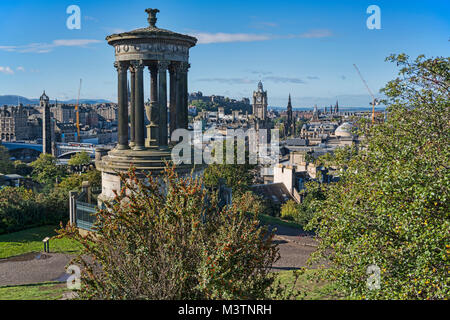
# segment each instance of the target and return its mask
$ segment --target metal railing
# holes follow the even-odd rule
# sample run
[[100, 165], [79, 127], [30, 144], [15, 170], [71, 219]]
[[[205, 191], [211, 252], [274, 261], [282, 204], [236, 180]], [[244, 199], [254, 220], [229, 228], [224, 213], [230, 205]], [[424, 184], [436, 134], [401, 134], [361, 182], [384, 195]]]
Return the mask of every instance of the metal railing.
[[96, 216], [95, 215], [97, 211], [97, 206], [83, 202], [79, 201], [76, 201], [76, 219], [75, 219], [77, 227], [88, 231], [93, 231], [93, 226], [96, 220]]
[[90, 189], [86, 192], [82, 192], [79, 194], [71, 193], [70, 198], [70, 219], [71, 223], [75, 224], [78, 228], [89, 231], [93, 231], [93, 227], [96, 220], [96, 213], [98, 210], [98, 206], [96, 205], [98, 196], [97, 192], [102, 190], [95, 190], [94, 194]]

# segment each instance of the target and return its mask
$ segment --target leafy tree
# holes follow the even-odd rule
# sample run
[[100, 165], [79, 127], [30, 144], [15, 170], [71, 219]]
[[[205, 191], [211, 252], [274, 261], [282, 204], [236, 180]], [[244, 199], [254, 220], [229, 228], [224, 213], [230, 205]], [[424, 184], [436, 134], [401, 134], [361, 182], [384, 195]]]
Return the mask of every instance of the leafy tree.
[[14, 169], [13, 163], [10, 159], [10, 156], [8, 151], [5, 147], [0, 145], [0, 173], [6, 174], [11, 173], [13, 173]]
[[294, 220], [302, 226], [306, 227], [308, 224], [314, 217], [316, 215], [318, 202], [319, 203], [326, 199], [326, 185], [320, 183], [316, 181], [311, 181], [306, 183], [305, 189], [302, 191], [304, 195], [303, 201], [298, 206], [298, 210], [297, 215]]
[[279, 133], [280, 139], [282, 139], [286, 138], [285, 135], [285, 125], [284, 123], [280, 123], [279, 128]]
[[57, 164], [57, 159], [53, 156], [49, 154], [41, 154], [39, 158], [35, 161], [31, 163], [33, 170], [32, 175], [34, 180], [49, 187], [53, 187], [53, 186], [57, 180], [61, 181], [62, 178], [66, 175], [64, 167]]
[[55, 187], [54, 191], [60, 198], [67, 199], [70, 191], [75, 191], [80, 192], [83, 181], [89, 181], [92, 188], [101, 188], [101, 172], [97, 170], [91, 170], [87, 172], [82, 174], [73, 174], [66, 177], [62, 179], [60, 183]]
[[296, 127], [295, 125], [296, 130], [295, 134], [298, 135], [300, 135], [302, 127], [303, 127], [303, 125], [307, 123], [307, 121], [303, 119], [299, 119], [296, 123]]
[[33, 169], [27, 164], [19, 160], [15, 160], [13, 164], [15, 173], [23, 176], [27, 176], [30, 175]]
[[77, 153], [73, 156], [71, 158], [68, 162], [69, 165], [71, 166], [75, 166], [88, 165], [91, 163], [91, 159], [88, 153], [84, 151], [83, 152]]
[[267, 213], [267, 208], [265, 203], [261, 197], [257, 195], [250, 191], [233, 196], [233, 203], [244, 212], [254, 215], [258, 215], [263, 213]]
[[[112, 202], [106, 203], [106, 209], [97, 212], [96, 234], [84, 238], [68, 226], [61, 234], [75, 239], [82, 243], [85, 249], [77, 260], [83, 267], [80, 298], [85, 299], [261, 299], [272, 297], [281, 292], [281, 288], [272, 288], [276, 276], [269, 270], [278, 257], [278, 250], [266, 228], [260, 228], [257, 215], [247, 213], [248, 206], [234, 203], [231, 207], [222, 209], [217, 208], [217, 199], [202, 186], [202, 181], [191, 177], [178, 177], [172, 168], [167, 168], [161, 179], [146, 174], [146, 184], [142, 183], [133, 170], [121, 175], [123, 187]], [[85, 259], [86, 255], [94, 259]]]
[[284, 219], [294, 220], [297, 218], [298, 214], [298, 206], [296, 202], [292, 200], [289, 200], [282, 206], [281, 211], [281, 217]]
[[[372, 126], [368, 123], [361, 125], [361, 133], [365, 138], [361, 150], [349, 159], [338, 159], [337, 164], [343, 169], [340, 181], [329, 188], [326, 197], [309, 226], [317, 228], [318, 237], [321, 241], [316, 257], [327, 257], [333, 267], [329, 275], [353, 298], [377, 299], [381, 298], [398, 299], [447, 299], [450, 295], [448, 283], [450, 214], [449, 205], [450, 122], [449, 115], [450, 59], [440, 57], [428, 59], [421, 55], [412, 62], [407, 55], [392, 55], [388, 59], [400, 67], [399, 76], [387, 84], [383, 91], [388, 98], [388, 118], [386, 122]], [[380, 289], [369, 289], [367, 270], [370, 265], [376, 265], [381, 273]]]
[[253, 173], [251, 172], [252, 166], [248, 165], [217, 164], [212, 164], [207, 167], [204, 173], [204, 180], [206, 185], [212, 187], [219, 185], [220, 179], [224, 179], [227, 186], [232, 188], [233, 195], [241, 194], [247, 192], [253, 181], [254, 177]]
[[[220, 180], [224, 180], [228, 187], [232, 188], [233, 196], [242, 194], [248, 191], [253, 183], [255, 175], [254, 172], [256, 165], [249, 164], [249, 157], [248, 150], [245, 151], [245, 164], [237, 164], [237, 147], [234, 146], [235, 155], [234, 160], [234, 164], [219, 164], [215, 163], [208, 166], [204, 173], [204, 181], [206, 186], [211, 187], [216, 187], [220, 184]], [[224, 141], [223, 154], [225, 158], [226, 153], [226, 144]]]
[[312, 181], [307, 183], [305, 189], [301, 191], [304, 196], [302, 202], [298, 204], [298, 203], [292, 200], [289, 201], [284, 204], [281, 209], [281, 217], [285, 219], [292, 220], [298, 223], [303, 227], [306, 227], [313, 218], [316, 212], [317, 208], [317, 202], [325, 201], [325, 189], [324, 185], [316, 181]]

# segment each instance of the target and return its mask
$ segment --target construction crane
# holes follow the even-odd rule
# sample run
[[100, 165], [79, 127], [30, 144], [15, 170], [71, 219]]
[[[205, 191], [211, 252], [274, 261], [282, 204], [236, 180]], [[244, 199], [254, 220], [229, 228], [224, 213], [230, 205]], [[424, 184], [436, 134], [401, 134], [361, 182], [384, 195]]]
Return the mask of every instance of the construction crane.
[[359, 69], [356, 64], [353, 64], [360, 77], [362, 81], [366, 87], [369, 93], [372, 98], [372, 104], [371, 102], [372, 108], [372, 124], [376, 123], [375, 122], [375, 106], [379, 104], [378, 98], [377, 100], [374, 95], [370, 89], [367, 83], [363, 77]]
[[77, 136], [77, 142], [80, 142], [80, 133], [79, 108], [79, 102], [81, 90], [82, 83], [82, 79], [80, 79], [80, 83], [79, 88], [77, 102], [75, 107], [76, 117]]

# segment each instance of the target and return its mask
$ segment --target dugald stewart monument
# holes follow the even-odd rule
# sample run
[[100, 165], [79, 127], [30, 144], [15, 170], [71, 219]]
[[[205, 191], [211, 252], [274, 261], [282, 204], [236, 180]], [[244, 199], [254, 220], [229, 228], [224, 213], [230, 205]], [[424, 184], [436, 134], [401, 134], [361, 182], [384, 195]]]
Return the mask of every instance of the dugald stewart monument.
[[[100, 199], [110, 199], [114, 197], [113, 190], [120, 190], [120, 179], [117, 172], [128, 170], [131, 164], [139, 171], [159, 172], [165, 167], [165, 163], [171, 159], [171, 151], [169, 145], [169, 137], [172, 132], [181, 128], [187, 129], [188, 123], [188, 88], [189, 50], [196, 45], [197, 39], [191, 36], [181, 34], [156, 27], [158, 9], [146, 9], [149, 26], [140, 29], [108, 36], [106, 40], [115, 50], [115, 59], [114, 66], [117, 70], [118, 82], [118, 144], [114, 149], [103, 156], [104, 151], [98, 149], [96, 159], [96, 168], [102, 172], [102, 192]], [[150, 72], [150, 106], [144, 107], [144, 75], [146, 71]], [[130, 79], [130, 97], [128, 97], [128, 79]], [[146, 113], [149, 123], [146, 127], [144, 113]], [[170, 92], [167, 90], [170, 83]], [[131, 126], [129, 126], [129, 114]]]

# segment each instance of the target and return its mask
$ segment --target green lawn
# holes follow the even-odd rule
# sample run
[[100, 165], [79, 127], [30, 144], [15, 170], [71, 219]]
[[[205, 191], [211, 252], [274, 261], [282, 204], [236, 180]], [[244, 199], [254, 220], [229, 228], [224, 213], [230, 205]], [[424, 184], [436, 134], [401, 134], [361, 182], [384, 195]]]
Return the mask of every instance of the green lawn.
[[71, 291], [67, 287], [66, 283], [45, 283], [43, 284], [38, 284], [18, 286], [0, 287], [0, 300], [57, 300], [62, 299], [63, 293]]
[[265, 224], [276, 225], [281, 225], [294, 228], [301, 229], [303, 230], [301, 225], [292, 221], [284, 220], [278, 217], [274, 217], [269, 215], [261, 214], [259, 216], [261, 223]]
[[[321, 271], [319, 270], [308, 269], [304, 273], [300, 275], [296, 284], [295, 289], [300, 291], [306, 295], [302, 299], [311, 300], [340, 300], [345, 299], [344, 295], [338, 291], [335, 285], [325, 280], [320, 277]], [[283, 286], [290, 288], [292, 288], [292, 283], [293, 285], [295, 279], [293, 271], [282, 271], [278, 273], [278, 278]]]
[[[43, 252], [43, 244], [42, 240], [46, 237], [52, 237], [58, 234], [53, 230], [60, 228], [56, 226], [44, 226], [35, 228], [9, 234], [0, 235], [0, 259], [12, 257], [32, 252]], [[65, 253], [78, 253], [82, 247], [79, 244], [69, 239], [52, 239], [50, 242], [50, 252]]]

